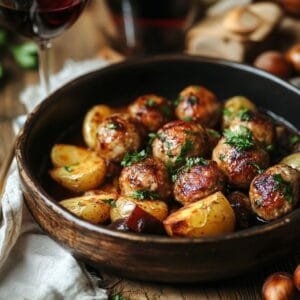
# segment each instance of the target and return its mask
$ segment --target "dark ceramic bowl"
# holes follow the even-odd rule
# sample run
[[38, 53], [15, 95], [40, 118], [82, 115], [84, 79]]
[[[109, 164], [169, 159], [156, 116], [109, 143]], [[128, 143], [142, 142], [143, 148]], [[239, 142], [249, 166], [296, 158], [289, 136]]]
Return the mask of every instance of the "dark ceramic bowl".
[[221, 100], [234, 95], [244, 95], [254, 100], [257, 105], [274, 112], [300, 128], [300, 92], [296, 88], [281, 80], [264, 72], [251, 67], [234, 63], [186, 56], [166, 56], [125, 62], [87, 74], [71, 82], [48, 97], [30, 116], [18, 140], [16, 154], [27, 205], [35, 219], [50, 236], [69, 249], [77, 256], [98, 266], [103, 270], [112, 272], [120, 276], [137, 279], [165, 282], [187, 282], [208, 281], [231, 277], [254, 269], [287, 254], [296, 248], [300, 235], [300, 209], [296, 210], [285, 217], [268, 224], [212, 238], [174, 238], [124, 233], [110, 230], [104, 227], [92, 225], [67, 212], [50, 196], [53, 192], [44, 181], [45, 173], [44, 160], [49, 156], [50, 150], [60, 134], [68, 129], [75, 123], [80, 124], [86, 111], [93, 105], [101, 103], [118, 106], [126, 104], [139, 95], [146, 93], [157, 93], [173, 99], [182, 88], [191, 84], [201, 84], [214, 91]]

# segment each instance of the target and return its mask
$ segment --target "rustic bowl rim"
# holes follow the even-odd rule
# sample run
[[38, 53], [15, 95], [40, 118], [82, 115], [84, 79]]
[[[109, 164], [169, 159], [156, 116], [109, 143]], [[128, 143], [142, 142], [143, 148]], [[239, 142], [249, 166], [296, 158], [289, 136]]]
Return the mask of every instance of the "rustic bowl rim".
[[183, 244], [187, 243], [200, 244], [209, 243], [213, 244], [219, 242], [248, 238], [253, 236], [265, 234], [281, 228], [286, 225], [295, 221], [300, 218], [300, 208], [296, 209], [287, 215], [271, 223], [252, 227], [242, 230], [213, 237], [190, 238], [180, 237], [173, 237], [153, 235], [147, 235], [123, 232], [112, 230], [100, 225], [95, 225], [83, 220], [69, 212], [57, 203], [57, 201], [48, 195], [30, 169], [26, 162], [25, 153], [27, 138], [36, 122], [47, 108], [55, 99], [62, 92], [66, 89], [72, 89], [73, 86], [100, 73], [111, 72], [116, 72], [117, 70], [137, 65], [147, 65], [153, 63], [170, 61], [170, 63], [178, 61], [186, 61], [213, 64], [232, 68], [232, 69], [245, 71], [272, 81], [293, 92], [300, 96], [300, 90], [288, 82], [261, 70], [248, 65], [221, 59], [215, 59], [198, 56], [192, 56], [184, 54], [176, 54], [172, 55], [161, 55], [149, 57], [129, 59], [124, 62], [114, 64], [89, 72], [74, 79], [65, 84], [46, 97], [29, 115], [23, 128], [18, 135], [15, 154], [21, 176], [30, 187], [31, 191], [38, 194], [45, 204], [62, 217], [69, 221], [74, 223], [86, 230], [92, 231], [96, 233], [116, 238], [128, 240], [135, 242], [148, 242], [160, 244]]

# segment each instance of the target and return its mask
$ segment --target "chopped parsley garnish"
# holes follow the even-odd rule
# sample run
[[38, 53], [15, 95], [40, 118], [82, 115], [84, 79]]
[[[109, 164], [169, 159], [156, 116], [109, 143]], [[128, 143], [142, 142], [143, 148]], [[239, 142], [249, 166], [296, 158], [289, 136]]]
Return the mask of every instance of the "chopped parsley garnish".
[[67, 172], [71, 173], [73, 170], [74, 169], [70, 166], [64, 166], [64, 168]]
[[221, 136], [221, 134], [217, 131], [213, 129], [206, 129], [206, 130], [208, 134], [209, 135], [215, 138], [220, 138]]
[[179, 155], [176, 159], [175, 164], [179, 164], [183, 162], [185, 159], [187, 155], [193, 148], [193, 144], [191, 140], [187, 139], [182, 147]]
[[106, 128], [111, 129], [117, 129], [119, 127], [118, 124], [112, 123], [108, 123], [106, 126]]
[[149, 154], [146, 150], [142, 150], [139, 152], [133, 152], [131, 153], [127, 152], [124, 157], [122, 161], [121, 162], [121, 166], [126, 167], [130, 166], [133, 164], [143, 160], [147, 158]]
[[183, 96], [178, 96], [178, 98], [176, 98], [173, 102], [173, 104], [174, 106], [178, 106], [179, 104], [184, 98]]
[[143, 200], [155, 200], [159, 199], [159, 194], [153, 191], [143, 190], [137, 190], [139, 191], [135, 191], [131, 194], [131, 198], [132, 197], [136, 199]]
[[237, 113], [237, 115], [240, 119], [242, 121], [250, 121], [252, 119], [251, 112], [250, 113], [249, 109], [245, 108], [241, 110]]
[[228, 129], [224, 130], [225, 143], [230, 145], [236, 148], [240, 151], [252, 149], [255, 145], [255, 142], [253, 138], [252, 132], [246, 127], [244, 126], [240, 126], [240, 128], [236, 131], [232, 131]]
[[115, 200], [111, 198], [110, 199], [106, 199], [100, 200], [103, 202], [109, 205], [114, 208], [116, 207], [116, 200]]
[[251, 165], [257, 169], [258, 173], [258, 174], [262, 174], [264, 171], [264, 169], [260, 167], [258, 163], [254, 162], [249, 162], [249, 165]]
[[119, 294], [115, 294], [117, 295], [114, 295], [110, 298], [113, 300], [125, 300], [123, 296]]
[[219, 157], [220, 160], [223, 161], [225, 160], [226, 156], [225, 154], [220, 154]]
[[232, 115], [232, 111], [227, 108], [224, 108], [223, 111], [223, 115], [227, 117], [231, 117]]
[[273, 177], [274, 182], [275, 180], [275, 184], [274, 191], [278, 191], [280, 188], [284, 196], [289, 203], [292, 203], [293, 201], [293, 191], [291, 183], [283, 179], [281, 174], [274, 174]]
[[151, 107], [153, 107], [157, 105], [156, 101], [155, 100], [150, 98], [150, 99], [147, 100], [146, 105], [146, 106]]
[[159, 138], [161, 136], [157, 133], [149, 133], [148, 135], [149, 139], [148, 144], [149, 142], [150, 146], [155, 138]]
[[173, 170], [172, 177], [172, 181], [175, 182], [178, 176], [178, 174], [182, 173], [184, 171], [189, 172], [191, 168], [197, 165], [202, 165], [207, 166], [208, 164], [207, 160], [201, 157], [190, 157], [185, 159], [185, 165], [181, 166], [175, 173]]
[[189, 135], [197, 136], [199, 133], [194, 131], [188, 130], [184, 130], [184, 134], [185, 133]]
[[189, 97], [188, 95], [187, 101], [189, 104], [194, 105], [198, 103], [198, 98], [196, 96], [192, 95], [190, 95]]
[[189, 122], [193, 121], [192, 117], [186, 117], [185, 116], [184, 121]]
[[163, 114], [165, 118], [170, 118], [172, 114], [170, 107], [167, 105], [163, 105], [165, 106], [161, 106], [160, 109], [161, 113]]
[[296, 143], [300, 142], [300, 136], [298, 135], [294, 135], [290, 137], [290, 145], [295, 145]]

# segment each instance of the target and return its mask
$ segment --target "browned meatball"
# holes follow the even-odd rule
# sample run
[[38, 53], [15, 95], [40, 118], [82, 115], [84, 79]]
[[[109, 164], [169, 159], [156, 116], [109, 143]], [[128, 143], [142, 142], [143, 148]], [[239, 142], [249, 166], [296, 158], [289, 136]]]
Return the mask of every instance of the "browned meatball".
[[129, 107], [129, 113], [131, 117], [135, 122], [140, 123], [144, 126], [146, 130], [153, 132], [157, 130], [171, 119], [173, 115], [171, 104], [168, 100], [162, 97], [152, 94], [148, 94], [150, 95], [145, 95], [141, 96], [134, 101]]
[[[248, 188], [253, 178], [258, 174], [261, 169], [268, 167], [269, 163], [269, 156], [266, 150], [258, 146], [258, 144], [253, 141], [253, 145], [248, 139], [249, 144], [246, 143], [247, 140], [242, 140], [243, 135], [236, 135], [237, 139], [230, 140], [223, 137], [213, 151], [212, 159], [216, 161], [218, 165], [223, 171], [227, 177], [229, 183], [236, 187], [241, 188]], [[242, 146], [243, 145], [246, 147], [242, 149], [238, 146]], [[235, 146], [234, 142], [238, 143]], [[237, 142], [243, 143], [241, 145]], [[238, 139], [239, 136], [241, 140]]]
[[186, 157], [197, 156], [203, 156], [207, 149], [207, 136], [204, 128], [199, 124], [192, 122], [188, 122], [177, 120], [178, 121], [173, 121], [166, 124], [158, 131], [156, 137], [152, 143], [153, 156], [158, 159], [171, 166], [178, 165], [184, 162]]
[[128, 114], [115, 114], [106, 118], [102, 121], [98, 127], [97, 132], [97, 143], [96, 150], [100, 156], [108, 160], [116, 162], [120, 162], [123, 158], [126, 153], [132, 151], [138, 150], [141, 144], [141, 139], [138, 131], [136, 127], [130, 120]]
[[255, 213], [261, 218], [266, 221], [270, 221], [278, 218], [293, 210], [299, 199], [299, 183], [300, 177], [298, 171], [284, 164], [278, 164], [271, 167], [261, 174], [255, 177], [252, 181], [249, 194], [252, 208]]
[[127, 196], [132, 197], [135, 192], [144, 191], [152, 193], [157, 199], [164, 200], [171, 196], [172, 188], [170, 180], [168, 172], [166, 168], [165, 164], [158, 160], [153, 158], [148, 158], [144, 160], [127, 167], [123, 169], [119, 178], [119, 183], [121, 194]]
[[252, 112], [246, 109], [242, 109], [237, 115], [231, 123], [229, 129], [234, 131], [242, 126], [247, 127], [252, 133], [254, 138], [258, 141], [265, 147], [273, 144], [275, 139], [275, 128], [273, 123], [270, 118], [265, 115], [261, 113], [256, 112]]
[[219, 120], [220, 115], [221, 111], [221, 104], [213, 93], [204, 87], [200, 86], [188, 86], [180, 93], [177, 106], [175, 112], [177, 117], [182, 120], [191, 120], [199, 123], [204, 126], [211, 127], [215, 126]]
[[202, 158], [188, 158], [186, 165], [179, 173], [176, 177], [174, 188], [174, 193], [175, 199], [179, 202], [184, 205], [190, 203], [195, 202], [218, 191], [223, 190], [225, 182], [225, 177], [222, 171], [217, 166], [216, 162], [209, 160], [205, 160]]

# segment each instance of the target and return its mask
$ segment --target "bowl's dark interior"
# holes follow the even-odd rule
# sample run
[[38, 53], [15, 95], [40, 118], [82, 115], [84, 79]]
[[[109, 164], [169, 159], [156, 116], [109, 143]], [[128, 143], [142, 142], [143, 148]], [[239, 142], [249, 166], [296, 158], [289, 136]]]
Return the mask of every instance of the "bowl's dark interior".
[[[232, 63], [216, 62], [210, 60], [187, 57], [171, 57], [168, 58], [129, 63], [114, 66], [92, 73], [74, 81], [51, 96], [42, 106], [39, 113], [42, 117], [36, 116], [32, 122], [25, 148], [27, 152], [25, 156], [32, 175], [39, 179], [43, 178], [45, 157], [49, 156], [50, 149], [59, 136], [75, 123], [81, 123], [85, 113], [91, 106], [101, 103], [116, 106], [121, 106], [131, 101], [136, 97], [145, 93], [157, 93], [172, 99], [176, 98], [179, 91], [190, 84], [204, 85], [216, 93], [220, 100], [236, 95], [243, 95], [249, 97], [259, 106], [272, 111], [292, 123], [295, 127], [300, 128], [300, 122], [299, 113], [300, 109], [299, 90], [265, 73], [249, 67], [237, 65]], [[43, 185], [43, 180], [39, 180], [43, 187], [47, 190], [47, 186]]]
[[[23, 180], [29, 176], [30, 180], [25, 183], [25, 188], [32, 212], [50, 235], [71, 247], [78, 254], [97, 262], [108, 269], [116, 271], [120, 275], [149, 280], [157, 280], [157, 272], [164, 275], [159, 281], [184, 282], [222, 278], [238, 274], [290, 251], [299, 236], [297, 229], [300, 221], [299, 208], [283, 220], [276, 221], [271, 224], [249, 229], [222, 237], [190, 240], [184, 239], [172, 239], [165, 237], [141, 236], [114, 232], [82, 222], [69, 214], [62, 214], [57, 207], [47, 200], [48, 205], [44, 205], [45, 197], [39, 195], [52, 194], [47, 184], [43, 180], [45, 173], [44, 163], [49, 155], [51, 148], [59, 136], [74, 124], [79, 124], [90, 107], [100, 103], [117, 106], [122, 106], [141, 94], [148, 93], [156, 93], [174, 99], [182, 88], [190, 84], [204, 85], [216, 93], [220, 100], [236, 95], [243, 95], [249, 97], [259, 106], [271, 111], [287, 120], [300, 129], [300, 92], [294, 87], [264, 72], [238, 64], [184, 56], [172, 56], [128, 62], [91, 73], [76, 80], [60, 89], [44, 101], [25, 126], [25, 132], [19, 140], [17, 155]], [[128, 261], [128, 255], [135, 259]], [[34, 186], [30, 185], [33, 178]], [[72, 237], [67, 239], [66, 234]]]

